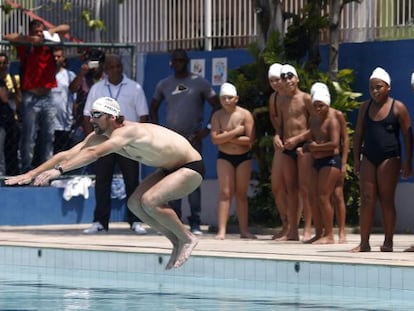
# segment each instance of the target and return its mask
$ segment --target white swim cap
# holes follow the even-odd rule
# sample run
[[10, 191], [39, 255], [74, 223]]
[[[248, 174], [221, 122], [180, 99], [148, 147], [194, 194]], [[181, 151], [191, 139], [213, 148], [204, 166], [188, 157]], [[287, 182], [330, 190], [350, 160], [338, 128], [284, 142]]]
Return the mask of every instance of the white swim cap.
[[312, 97], [316, 90], [318, 90], [324, 88], [329, 91], [329, 90], [326, 84], [325, 84], [321, 82], [315, 82], [312, 86], [310, 92], [310, 94]]
[[291, 73], [297, 77], [298, 77], [296, 69], [291, 65], [287, 64], [284, 64], [281, 69], [281, 73], [280, 71], [281, 76], [286, 74]]
[[282, 65], [283, 64], [278, 63], [274, 63], [269, 67], [268, 74], [268, 78], [270, 79], [272, 77], [280, 78], [281, 71]]
[[221, 85], [220, 92], [220, 96], [237, 96], [237, 92], [236, 88], [233, 84], [229, 83], [226, 82]]
[[115, 99], [108, 97], [101, 97], [96, 100], [92, 105], [92, 110], [101, 112], [112, 115], [116, 117], [120, 115], [120, 107], [118, 103]]
[[311, 93], [312, 103], [319, 101], [324, 103], [329, 106], [330, 106], [331, 100], [329, 90], [327, 86], [325, 84], [320, 82], [317, 82], [312, 85], [311, 89]]
[[379, 67], [377, 67], [372, 73], [369, 79], [369, 80], [374, 79], [374, 78], [379, 79], [383, 81], [389, 85], [390, 87], [391, 85], [391, 79], [389, 75], [383, 68]]

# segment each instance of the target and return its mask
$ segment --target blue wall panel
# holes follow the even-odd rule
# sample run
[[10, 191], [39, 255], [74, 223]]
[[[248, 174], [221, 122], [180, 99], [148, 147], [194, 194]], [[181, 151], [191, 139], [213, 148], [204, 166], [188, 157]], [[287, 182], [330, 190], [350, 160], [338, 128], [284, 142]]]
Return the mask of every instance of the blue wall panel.
[[[91, 223], [93, 220], [93, 213], [95, 205], [94, 190], [93, 186], [89, 188], [90, 195], [88, 199], [85, 199], [81, 196], [74, 197], [67, 201], [63, 199], [63, 189], [52, 187], [6, 187], [4, 186], [0, 188], [0, 196], [1, 200], [0, 207], [0, 225], [33, 225]], [[111, 221], [124, 221], [126, 208], [125, 200], [121, 200], [113, 199], [111, 202], [112, 206], [111, 215]]]

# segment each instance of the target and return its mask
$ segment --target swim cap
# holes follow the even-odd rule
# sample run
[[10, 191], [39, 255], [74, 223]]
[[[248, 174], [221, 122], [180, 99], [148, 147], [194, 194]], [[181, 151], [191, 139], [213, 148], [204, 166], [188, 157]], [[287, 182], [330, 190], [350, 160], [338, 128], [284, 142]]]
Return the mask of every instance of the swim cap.
[[323, 88], [327, 89], [329, 92], [329, 90], [326, 84], [325, 84], [321, 82], [315, 82], [312, 86], [310, 92], [310, 93], [312, 97], [315, 92], [315, 91], [320, 89]]
[[120, 107], [118, 103], [115, 99], [108, 97], [101, 97], [96, 100], [92, 105], [92, 110], [101, 112], [112, 115], [116, 117], [120, 115]]
[[391, 79], [389, 75], [383, 68], [379, 67], [377, 67], [372, 73], [369, 79], [369, 80], [374, 79], [374, 78], [379, 79], [383, 81], [389, 85], [390, 87], [391, 85]]
[[237, 96], [237, 92], [236, 88], [233, 84], [229, 83], [226, 82], [221, 85], [220, 92], [220, 96]]
[[319, 101], [324, 103], [329, 106], [330, 106], [331, 100], [329, 91], [328, 87], [324, 84], [320, 82], [317, 82], [311, 86], [311, 93], [312, 103]]
[[272, 77], [280, 78], [281, 70], [282, 66], [283, 65], [279, 63], [275, 63], [271, 65], [268, 71], [268, 78], [270, 79]]
[[288, 64], [284, 64], [281, 68], [281, 72], [280, 73], [281, 75], [285, 75], [289, 73], [289, 72], [293, 74], [297, 77], [298, 77], [296, 70], [293, 66]]

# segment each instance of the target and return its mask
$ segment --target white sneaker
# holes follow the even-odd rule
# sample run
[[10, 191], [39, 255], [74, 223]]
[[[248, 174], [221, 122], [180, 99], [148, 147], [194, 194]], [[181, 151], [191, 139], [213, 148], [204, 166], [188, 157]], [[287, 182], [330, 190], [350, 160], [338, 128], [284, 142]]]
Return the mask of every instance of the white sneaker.
[[195, 235], [199, 236], [203, 235], [203, 233], [200, 229], [196, 228], [193, 228], [192, 230], [191, 228], [191, 232]]
[[94, 222], [91, 227], [88, 228], [83, 231], [84, 234], [94, 234], [100, 232], [107, 232], [107, 230], [98, 222]]
[[132, 229], [136, 234], [140, 235], [144, 235], [147, 234], [147, 230], [143, 227], [141, 222], [134, 222], [131, 227], [131, 231]]

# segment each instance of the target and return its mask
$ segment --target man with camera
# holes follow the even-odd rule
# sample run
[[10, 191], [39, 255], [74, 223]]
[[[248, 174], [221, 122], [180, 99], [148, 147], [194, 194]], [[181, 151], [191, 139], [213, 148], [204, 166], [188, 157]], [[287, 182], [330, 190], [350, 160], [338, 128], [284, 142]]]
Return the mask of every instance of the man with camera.
[[90, 89], [95, 83], [103, 79], [104, 75], [103, 70], [103, 64], [105, 60], [105, 53], [98, 49], [88, 49], [83, 53], [82, 57], [85, 61], [81, 66], [78, 73], [69, 86], [70, 91], [76, 93], [76, 100], [73, 109], [74, 123], [73, 127], [72, 140], [74, 144], [75, 144], [81, 141], [87, 136], [84, 127], [84, 121], [83, 112], [86, 100]]

